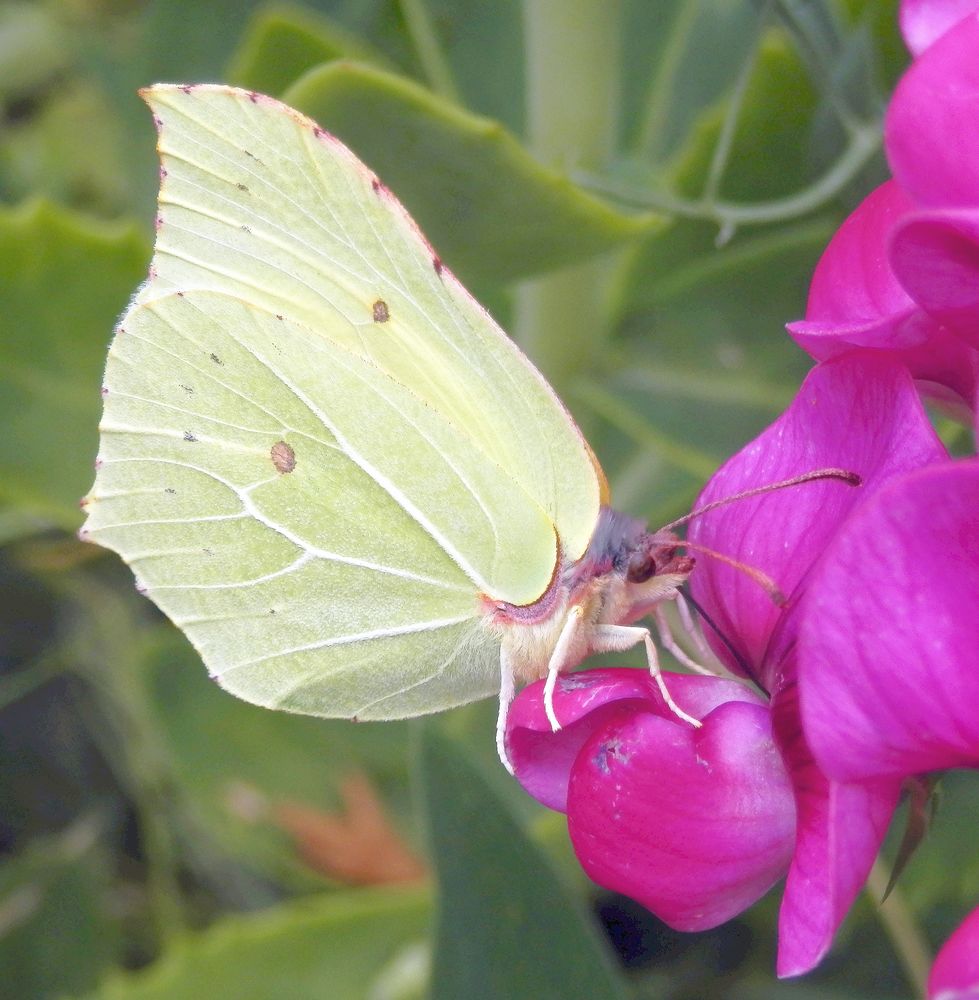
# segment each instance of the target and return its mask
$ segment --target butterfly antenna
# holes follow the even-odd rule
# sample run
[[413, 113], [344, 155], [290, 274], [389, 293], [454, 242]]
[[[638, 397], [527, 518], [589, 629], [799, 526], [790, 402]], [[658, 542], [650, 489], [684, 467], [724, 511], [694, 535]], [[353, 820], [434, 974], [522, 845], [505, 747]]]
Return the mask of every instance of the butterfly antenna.
[[780, 606], [786, 604], [786, 597], [773, 579], [761, 570], [695, 542], [683, 539], [678, 539], [675, 545], [694, 551], [699, 552], [726, 564], [743, 573], [762, 587], [775, 605]]
[[857, 473], [837, 468], [826, 468], [808, 472], [787, 479], [746, 490], [711, 502], [686, 514], [679, 518], [663, 526], [660, 530], [669, 531], [688, 522], [693, 519], [717, 508], [745, 499], [818, 480], [835, 479], [852, 486], [862, 485], [862, 479]]

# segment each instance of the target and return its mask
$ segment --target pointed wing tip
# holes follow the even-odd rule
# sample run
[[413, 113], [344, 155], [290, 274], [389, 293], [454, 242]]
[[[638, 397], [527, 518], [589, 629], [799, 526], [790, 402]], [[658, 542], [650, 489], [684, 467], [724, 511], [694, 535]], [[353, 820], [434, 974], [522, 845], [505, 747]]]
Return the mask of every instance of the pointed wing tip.
[[181, 93], [188, 96], [197, 91], [208, 89], [215, 89], [230, 90], [234, 88], [218, 85], [162, 83], [156, 83], [145, 87], [138, 88], [137, 94], [146, 104], [152, 108], [155, 102], [162, 97], [176, 93]]
[[277, 113], [293, 119], [300, 127], [312, 131], [317, 138], [326, 142], [346, 147], [334, 134], [323, 128], [311, 118], [274, 97], [255, 91], [224, 84], [212, 84], [208, 83], [194, 84], [158, 83], [138, 89], [138, 95], [151, 110], [158, 132], [162, 132], [164, 123], [158, 112], [159, 107], [170, 98], [193, 98], [212, 95], [228, 97], [243, 104], [264, 105]]

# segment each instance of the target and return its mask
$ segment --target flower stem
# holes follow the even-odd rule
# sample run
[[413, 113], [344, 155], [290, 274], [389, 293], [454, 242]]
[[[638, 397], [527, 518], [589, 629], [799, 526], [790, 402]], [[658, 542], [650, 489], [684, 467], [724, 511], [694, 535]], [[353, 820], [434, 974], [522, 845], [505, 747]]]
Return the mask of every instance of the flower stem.
[[690, 41], [692, 31], [701, 9], [699, 3], [694, 0], [682, 0], [675, 12], [669, 28], [669, 34], [662, 48], [653, 75], [646, 102], [646, 109], [636, 144], [637, 154], [644, 155], [654, 163], [661, 160], [666, 146], [666, 130], [672, 105], [676, 100], [674, 81], [679, 66]]
[[840, 194], [880, 150], [882, 140], [879, 121], [860, 126], [853, 132], [845, 151], [822, 176], [804, 189], [786, 197], [750, 204], [700, 198], [690, 199], [666, 191], [644, 190], [618, 185], [597, 176], [579, 176], [578, 180], [593, 190], [645, 209], [655, 209], [678, 216], [713, 221], [725, 232], [735, 227], [783, 222], [814, 212]]
[[907, 977], [922, 1000], [927, 1000], [927, 980], [931, 963], [931, 952], [926, 940], [899, 888], [893, 887], [885, 900], [884, 895], [890, 882], [890, 871], [886, 862], [879, 856], [874, 864], [868, 877], [867, 890], [883, 926], [905, 971]]
[[423, 70], [430, 86], [437, 93], [448, 100], [459, 102], [459, 95], [452, 71], [439, 40], [432, 21], [431, 15], [424, 0], [400, 0], [401, 11], [408, 34], [414, 46]]
[[[525, 55], [527, 87], [527, 129], [530, 148], [541, 161], [559, 169], [601, 170], [607, 163], [615, 143], [620, 69], [620, 0], [524, 0]], [[560, 391], [574, 376], [588, 367], [607, 331], [606, 291], [608, 266], [603, 258], [550, 274], [521, 286], [516, 293], [516, 337]]]

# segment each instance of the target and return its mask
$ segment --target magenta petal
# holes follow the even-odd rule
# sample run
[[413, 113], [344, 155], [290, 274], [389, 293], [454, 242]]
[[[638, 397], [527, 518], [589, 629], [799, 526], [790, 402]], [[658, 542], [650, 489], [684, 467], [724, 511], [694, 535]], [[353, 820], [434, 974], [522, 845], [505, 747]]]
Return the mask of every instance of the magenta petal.
[[893, 226], [915, 207], [898, 185], [891, 181], [882, 185], [869, 195], [846, 220], [834, 236], [817, 265], [810, 288], [805, 320], [789, 324], [788, 329], [795, 340], [816, 359], [825, 360], [853, 347], [904, 348], [921, 342], [928, 334], [919, 327], [915, 304], [891, 270], [888, 258], [888, 243]]
[[979, 767], [979, 672], [976, 668], [979, 625], [979, 460], [940, 463], [893, 481], [861, 505], [838, 534], [808, 586], [798, 640], [799, 678], [804, 729], [817, 760], [827, 773], [843, 781], [886, 775], [907, 775], [960, 766]]
[[964, 338], [955, 335], [935, 321], [927, 343], [896, 353], [895, 357], [905, 364], [917, 383], [920, 391], [928, 398], [941, 404], [948, 413], [964, 423], [969, 423], [976, 410], [976, 393], [979, 382], [979, 351], [969, 346]]
[[828, 780], [813, 760], [799, 727], [797, 693], [794, 685], [779, 694], [773, 710], [780, 748], [792, 776], [798, 814], [796, 849], [786, 883], [779, 919], [778, 975], [782, 977], [801, 975], [816, 966], [831, 946], [834, 935], [867, 878], [898, 800], [900, 781], [889, 779], [848, 785]]
[[974, 346], [979, 347], [979, 209], [966, 212], [947, 212], [909, 217], [895, 228], [891, 248], [891, 263], [894, 271], [912, 297], [933, 317], [948, 326]]
[[956, 23], [979, 7], [976, 0], [902, 0], [899, 13], [900, 28], [906, 44], [913, 55], [918, 56]]
[[[528, 793], [549, 808], [565, 813], [571, 768], [582, 746], [609, 717], [624, 707], [657, 713], [672, 721], [677, 719], [663, 701], [655, 681], [646, 670], [627, 668], [609, 668], [580, 671], [559, 678], [554, 697], [555, 712], [562, 725], [561, 731], [553, 732], [545, 713], [543, 699], [544, 681], [539, 681], [522, 689], [508, 712], [506, 732], [507, 748], [517, 778]], [[758, 705], [765, 704], [757, 695], [740, 683], [717, 678], [672, 674], [665, 676], [671, 695], [690, 714], [700, 719], [725, 701], [744, 701]]]
[[[698, 500], [699, 504], [826, 466], [857, 472], [864, 484], [854, 488], [838, 481], [820, 481], [733, 503], [693, 521], [690, 539], [767, 573], [790, 597], [853, 507], [878, 489], [889, 477], [947, 456], [924, 412], [910, 376], [898, 363], [878, 353], [856, 352], [815, 367], [789, 408], [779, 419], [717, 472]], [[761, 672], [774, 627], [785, 614], [755, 581], [730, 566], [700, 555], [692, 578], [693, 594], [769, 691], [773, 689], [777, 657], [770, 656]], [[713, 642], [720, 655], [726, 656], [722, 646]]]
[[508, 713], [506, 731], [507, 750], [518, 780], [529, 794], [551, 809], [565, 812], [571, 767], [580, 749], [597, 727], [601, 726], [610, 713], [631, 702], [640, 707], [645, 703], [658, 704], [659, 694], [646, 671], [631, 669], [585, 670], [561, 677], [555, 690], [554, 707], [563, 728], [554, 733], [544, 711], [544, 680], [526, 687], [519, 693]]
[[675, 929], [690, 931], [714, 927], [747, 908], [783, 875], [791, 857], [795, 826], [795, 805], [785, 768], [772, 739], [768, 707], [739, 701], [720, 705], [704, 718], [702, 730], [649, 713], [625, 710], [588, 739], [574, 764], [568, 798], [569, 832], [581, 866], [597, 883], [635, 898]]
[[979, 206], [979, 144], [975, 140], [979, 124], [979, 15], [972, 13], [956, 23], [917, 59], [899, 83], [891, 102], [885, 124], [885, 143], [895, 179], [921, 208], [963, 208]]
[[975, 909], [961, 924], [942, 947], [934, 963], [929, 977], [927, 993], [929, 1000], [979, 1000], [979, 909]]

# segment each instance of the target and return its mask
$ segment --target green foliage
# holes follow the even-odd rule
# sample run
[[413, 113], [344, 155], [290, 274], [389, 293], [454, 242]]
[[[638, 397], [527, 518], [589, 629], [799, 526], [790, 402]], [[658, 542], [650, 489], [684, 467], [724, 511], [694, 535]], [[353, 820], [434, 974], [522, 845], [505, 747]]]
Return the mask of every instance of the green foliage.
[[398, 76], [353, 63], [335, 62], [310, 71], [285, 92], [282, 99], [313, 117], [350, 146], [395, 191], [446, 262], [465, 282], [483, 285], [507, 282], [587, 259], [658, 227], [656, 217], [634, 217], [615, 211], [571, 183], [565, 175], [542, 168], [513, 136], [496, 122], [461, 111], [424, 88]]
[[[576, 995], [618, 999], [627, 997], [625, 985], [615, 971], [606, 947], [586, 920], [578, 902], [564, 888], [546, 858], [521, 829], [470, 759], [463, 744], [438, 735], [435, 726], [426, 727], [418, 760], [429, 826], [431, 853], [437, 864], [441, 903], [436, 928], [432, 1000], [450, 1000], [457, 997], [519, 997], [558, 998]], [[464, 853], [456, 847], [465, 843]]]
[[349, 725], [344, 722], [273, 713], [228, 696], [209, 680], [197, 656], [180, 634], [168, 628], [155, 633], [140, 667], [151, 714], [169, 749], [173, 780], [184, 791], [187, 818], [207, 838], [198, 845], [206, 852], [230, 851], [255, 870], [306, 888], [321, 882], [300, 864], [292, 845], [282, 831], [261, 815], [263, 801], [292, 800], [330, 811], [339, 807], [338, 783], [354, 771], [368, 772], [401, 808], [407, 808], [407, 723]]
[[[870, 903], [856, 907], [832, 957], [805, 983], [772, 982], [777, 895], [743, 918], [755, 944], [730, 958], [720, 935], [670, 947], [662, 928], [643, 923], [647, 967], [615, 970], [590, 912], [597, 893], [573, 867], [561, 818], [536, 808], [493, 762], [493, 706], [472, 706], [425, 730], [418, 759], [419, 797], [411, 799], [411, 725], [326, 723], [268, 712], [233, 700], [208, 680], [195, 652], [151, 609], [117, 561], [75, 541], [79, 499], [91, 485], [105, 352], [114, 321], [143, 277], [152, 237], [157, 169], [152, 124], [135, 91], [154, 82], [230, 81], [292, 100], [351, 145], [406, 204], [444, 258], [553, 377], [607, 470], [618, 507], [663, 522], [681, 513], [715, 466], [778, 415], [809, 365], [782, 330], [803, 312], [811, 268], [843, 215], [881, 177], [880, 112], [904, 62], [892, 0], [624, 1], [609, 4], [458, 0], [319, 0], [308, 5], [230, 0], [53, 0], [0, 5], [0, 766], [0, 998], [365, 998], [585, 996], [791, 998], [907, 997]], [[404, 841], [417, 845], [424, 824], [438, 884], [433, 924], [430, 890], [346, 886], [309, 864], [273, 812], [285, 800], [328, 817], [341, 809], [344, 777], [365, 772]], [[950, 776], [927, 843], [897, 885], [938, 944], [979, 893], [974, 846], [974, 776]], [[569, 28], [532, 32], [550, 16]]]
[[101, 823], [93, 814], [80, 819], [58, 836], [37, 838], [21, 855], [0, 865], [0, 906], [4, 927], [0, 942], [0, 965], [5, 970], [0, 986], [2, 1000], [21, 1000], [25, 997], [76, 994], [95, 986], [105, 964], [116, 957], [118, 932], [106, 905], [106, 891], [110, 881], [106, 853], [98, 839]]
[[377, 996], [412, 997], [407, 988], [417, 985], [410, 966], [397, 975], [405, 949], [424, 941], [430, 908], [425, 892], [364, 891], [335, 895], [272, 908], [255, 916], [226, 918], [202, 934], [174, 944], [155, 966], [135, 976], [114, 977], [89, 1000], [196, 1000], [204, 995], [212, 1000], [266, 1000], [274, 995], [302, 999], [328, 996], [333, 1000], [368, 1000]]
[[274, 96], [283, 95], [287, 88], [306, 72], [320, 65], [339, 59], [351, 59], [387, 68], [389, 61], [355, 35], [347, 32], [328, 19], [297, 5], [282, 5], [259, 9], [254, 16], [228, 69], [228, 83]]
[[0, 497], [6, 502], [40, 515], [65, 528], [76, 528], [80, 520], [78, 502], [90, 484], [93, 457], [97, 446], [97, 423], [101, 406], [99, 391], [108, 331], [145, 271], [149, 248], [132, 225], [112, 225], [62, 211], [46, 201], [34, 201], [13, 209], [0, 208], [0, 270], [5, 274], [0, 342], [0, 418], [5, 430], [0, 445]]

